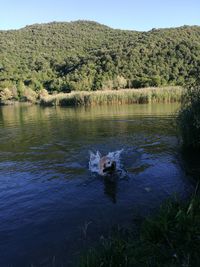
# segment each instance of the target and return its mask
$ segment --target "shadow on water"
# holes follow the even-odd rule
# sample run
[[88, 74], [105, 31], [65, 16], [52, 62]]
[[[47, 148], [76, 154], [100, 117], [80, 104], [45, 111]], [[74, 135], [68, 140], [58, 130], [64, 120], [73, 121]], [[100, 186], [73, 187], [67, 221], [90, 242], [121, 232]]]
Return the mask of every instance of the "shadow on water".
[[[192, 186], [177, 156], [178, 143], [175, 128], [173, 122], [173, 115], [179, 106], [175, 104], [156, 104], [152, 105], [137, 105], [101, 106], [93, 108], [42, 108], [38, 106], [18, 106], [0, 107], [0, 220], [0, 266], [8, 266], [19, 267], [31, 265], [38, 266], [51, 266], [53, 261], [59, 267], [62, 263], [71, 266], [74, 259], [76, 259], [87, 237], [87, 244], [91, 245], [112, 226], [120, 224], [127, 224], [133, 220], [137, 221], [138, 216], [146, 216], [159, 206], [165, 199], [176, 193], [184, 198], [190, 194]], [[92, 174], [88, 168], [89, 158], [89, 150], [100, 151], [103, 155], [123, 148], [121, 159], [124, 172], [113, 179]], [[80, 229], [84, 229], [84, 236], [80, 233]]]
[[117, 202], [117, 193], [118, 181], [118, 177], [111, 177], [113, 178], [108, 177], [106, 178], [105, 176], [104, 181], [104, 191], [105, 195], [107, 195], [109, 199], [111, 199], [112, 202], [115, 203]]

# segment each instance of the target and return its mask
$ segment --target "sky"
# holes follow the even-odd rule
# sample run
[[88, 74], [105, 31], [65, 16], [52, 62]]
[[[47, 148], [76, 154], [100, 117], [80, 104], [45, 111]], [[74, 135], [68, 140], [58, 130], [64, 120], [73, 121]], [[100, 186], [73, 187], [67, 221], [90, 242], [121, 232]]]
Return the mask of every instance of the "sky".
[[0, 30], [14, 29], [18, 29], [34, 23], [43, 23], [55, 21], [60, 21], [89, 20], [96, 21], [111, 27], [114, 28], [144, 31], [154, 28], [158, 28], [175, 27], [185, 25], [200, 25], [200, 0], [119, 0], [0, 0]]

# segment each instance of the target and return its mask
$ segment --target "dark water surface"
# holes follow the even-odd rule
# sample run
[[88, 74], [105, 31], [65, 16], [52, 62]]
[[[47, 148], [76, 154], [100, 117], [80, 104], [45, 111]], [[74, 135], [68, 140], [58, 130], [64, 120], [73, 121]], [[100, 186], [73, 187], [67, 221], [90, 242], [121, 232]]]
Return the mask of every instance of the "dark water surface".
[[[172, 114], [179, 108], [176, 104], [155, 104], [153, 105], [130, 105], [74, 109], [70, 108], [42, 108], [38, 106], [9, 106], [0, 108], [0, 266], [56, 266], [71, 266], [71, 262], [78, 257], [80, 251], [84, 246], [97, 240], [104, 233], [114, 225], [119, 224], [126, 224], [132, 220], [150, 213], [159, 206], [162, 201], [176, 193], [184, 198], [190, 193], [192, 186], [181, 167], [181, 163], [177, 154], [178, 143]], [[124, 148], [121, 159], [127, 173], [124, 177], [119, 177], [113, 182], [93, 174], [88, 170], [89, 150], [99, 151], [103, 154]]]

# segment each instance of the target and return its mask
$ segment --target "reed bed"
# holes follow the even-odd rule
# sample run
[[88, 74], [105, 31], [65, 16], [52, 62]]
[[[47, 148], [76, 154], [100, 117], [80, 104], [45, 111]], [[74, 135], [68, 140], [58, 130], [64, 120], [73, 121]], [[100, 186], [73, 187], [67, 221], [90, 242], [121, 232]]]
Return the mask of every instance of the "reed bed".
[[175, 102], [180, 102], [182, 94], [183, 89], [180, 87], [165, 87], [161, 88], [154, 88], [132, 89], [111, 90], [99, 91], [91, 92], [83, 91], [68, 93], [62, 93], [51, 95], [47, 95], [40, 98], [40, 104], [46, 106], [89, 106], [93, 105], [114, 104], [138, 104], [153, 103], [164, 102], [168, 103]]

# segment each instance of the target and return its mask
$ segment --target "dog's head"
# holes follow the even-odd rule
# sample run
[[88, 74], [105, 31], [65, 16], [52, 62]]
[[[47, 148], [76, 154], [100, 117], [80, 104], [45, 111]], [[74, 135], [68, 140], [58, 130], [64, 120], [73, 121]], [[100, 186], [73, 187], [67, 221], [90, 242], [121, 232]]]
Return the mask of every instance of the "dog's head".
[[103, 173], [111, 173], [116, 170], [116, 162], [113, 160], [107, 157], [104, 159], [103, 168]]

